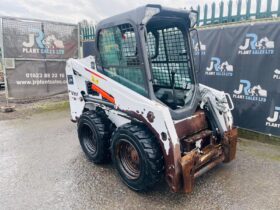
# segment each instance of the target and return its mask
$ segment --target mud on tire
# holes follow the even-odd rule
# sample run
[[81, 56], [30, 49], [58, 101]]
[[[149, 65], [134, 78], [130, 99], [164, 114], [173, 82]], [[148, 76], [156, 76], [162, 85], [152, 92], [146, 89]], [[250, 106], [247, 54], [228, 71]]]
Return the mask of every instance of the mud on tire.
[[120, 127], [114, 132], [112, 136], [111, 149], [111, 156], [115, 166], [125, 184], [132, 189], [138, 191], [143, 191], [148, 189], [160, 180], [162, 176], [164, 168], [163, 156], [158, 141], [144, 125], [141, 125], [128, 123]]

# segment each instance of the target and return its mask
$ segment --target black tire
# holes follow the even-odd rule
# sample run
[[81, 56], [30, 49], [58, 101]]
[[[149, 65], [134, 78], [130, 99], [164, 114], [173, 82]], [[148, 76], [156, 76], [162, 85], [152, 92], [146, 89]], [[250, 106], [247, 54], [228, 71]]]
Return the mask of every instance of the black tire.
[[81, 147], [89, 160], [95, 163], [102, 163], [106, 162], [109, 158], [110, 154], [109, 149], [109, 136], [107, 131], [106, 130], [104, 121], [98, 114], [93, 111], [87, 111], [82, 114], [78, 122], [78, 135]]
[[[120, 127], [114, 132], [112, 136], [111, 149], [111, 156], [115, 166], [125, 184], [130, 188], [136, 191], [145, 191], [151, 187], [161, 179], [164, 169], [164, 165], [162, 153], [159, 144], [157, 140], [145, 126], [128, 123]], [[136, 157], [135, 150], [138, 154], [138, 161]], [[133, 162], [130, 167], [127, 162]], [[125, 148], [130, 148], [130, 155], [129, 152]], [[136, 173], [137, 170], [140, 173]]]

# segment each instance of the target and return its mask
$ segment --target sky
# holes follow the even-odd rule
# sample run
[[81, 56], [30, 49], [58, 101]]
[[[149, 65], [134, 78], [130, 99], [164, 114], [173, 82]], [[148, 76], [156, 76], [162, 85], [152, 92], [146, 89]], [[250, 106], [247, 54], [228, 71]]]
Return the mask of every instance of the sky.
[[[196, 8], [198, 4], [202, 5], [206, 3], [210, 4], [215, 0], [0, 0], [0, 16], [10, 16], [26, 18], [31, 18], [63, 22], [72, 23], [77, 23], [82, 20], [87, 20], [90, 22], [96, 23], [105, 18], [149, 3], [159, 4], [166, 6], [177, 8], [184, 8], [188, 9], [191, 7]], [[278, 0], [273, 0], [273, 9], [276, 9]], [[266, 10], [266, 1], [263, 0], [262, 10]], [[256, 0], [252, 0], [253, 9], [254, 9]], [[234, 8], [236, 8], [235, 0], [234, 2]], [[245, 6], [242, 10], [245, 11]], [[214, 1], [218, 3], [220, 1]]]

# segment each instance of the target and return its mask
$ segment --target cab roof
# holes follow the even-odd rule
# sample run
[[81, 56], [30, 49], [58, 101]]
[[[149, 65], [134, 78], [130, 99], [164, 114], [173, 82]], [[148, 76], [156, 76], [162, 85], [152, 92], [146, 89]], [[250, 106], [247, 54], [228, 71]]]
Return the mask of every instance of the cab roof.
[[166, 7], [162, 7], [161, 5], [151, 4], [147, 4], [147, 5], [139, 7], [135, 9], [116, 15], [108, 18], [101, 21], [97, 24], [97, 30], [104, 28], [107, 28], [116, 25], [124, 23], [132, 22], [136, 25], [138, 25], [142, 24], [144, 19], [147, 15], [146, 12], [148, 8], [157, 8], [159, 9], [159, 13], [155, 14], [155, 16], [162, 17], [174, 17], [181, 18], [185, 19], [186, 22], [189, 22], [189, 11], [187, 10], [181, 9], [177, 9]]

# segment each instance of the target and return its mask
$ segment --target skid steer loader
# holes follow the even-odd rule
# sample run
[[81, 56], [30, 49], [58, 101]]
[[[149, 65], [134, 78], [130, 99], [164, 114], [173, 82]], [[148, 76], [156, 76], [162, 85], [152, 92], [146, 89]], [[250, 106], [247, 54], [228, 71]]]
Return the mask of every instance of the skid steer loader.
[[111, 159], [124, 183], [129, 187], [137, 191], [146, 190], [159, 181], [164, 173], [168, 184], [174, 192], [182, 191], [191, 193], [196, 178], [222, 162], [227, 163], [235, 158], [237, 137], [237, 130], [233, 126], [233, 121], [231, 111], [233, 105], [229, 95], [201, 84], [197, 82], [191, 43], [190, 31], [193, 27], [195, 13], [191, 11], [166, 8], [159, 5], [147, 5], [136, 9], [101, 21], [96, 28], [96, 55], [81, 59], [68, 59], [66, 67], [72, 121], [77, 122], [79, 140], [82, 148], [87, 157], [94, 163], [101, 163]]

